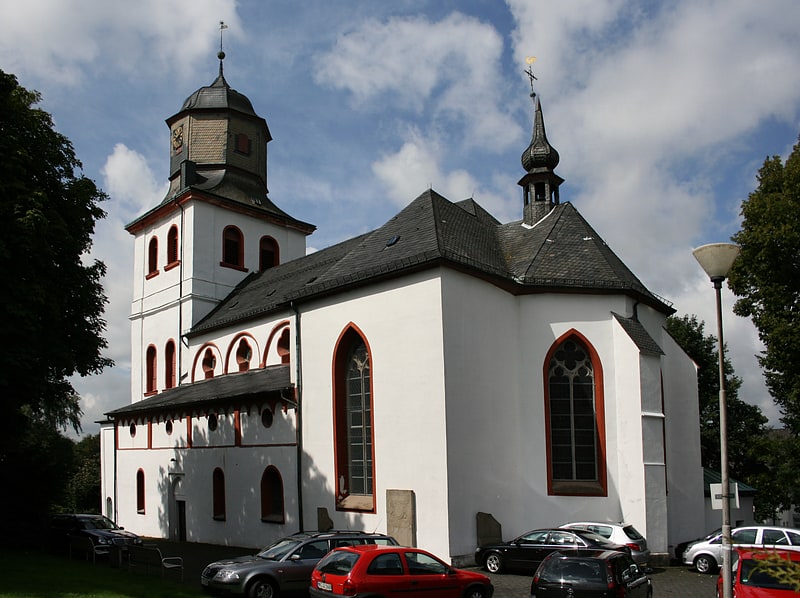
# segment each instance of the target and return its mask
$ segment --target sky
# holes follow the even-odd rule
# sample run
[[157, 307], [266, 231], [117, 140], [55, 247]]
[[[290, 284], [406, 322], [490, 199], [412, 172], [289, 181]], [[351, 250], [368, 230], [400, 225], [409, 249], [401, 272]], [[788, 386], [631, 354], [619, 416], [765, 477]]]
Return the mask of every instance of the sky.
[[[220, 20], [228, 26], [222, 33], [225, 78], [232, 87], [249, 98], [272, 132], [268, 168], [269, 198], [294, 217], [319, 227], [307, 242], [311, 252], [380, 226], [429, 187], [453, 201], [472, 197], [503, 223], [522, 217], [521, 155], [530, 141], [533, 114], [526, 58], [531, 56], [549, 141], [560, 153], [561, 201], [570, 201], [647, 287], [672, 303], [678, 316], [695, 314], [716, 335], [715, 297], [712, 285], [691, 254], [694, 246], [727, 241], [740, 227], [740, 204], [757, 186], [757, 173], [767, 156], [787, 157], [800, 132], [800, 3], [795, 0], [559, 0], [394, 0], [390, 2], [367, 0], [0, 0], [0, 69], [15, 74], [24, 87], [42, 92], [41, 107], [53, 116], [56, 129], [71, 140], [85, 173], [109, 195], [106, 218], [97, 224], [91, 257], [106, 263], [108, 356], [116, 363], [100, 375], [72, 380], [81, 397], [83, 434], [97, 433], [105, 412], [130, 403], [130, 322], [134, 240], [123, 227], [162, 200], [166, 192], [169, 162], [169, 130], [165, 122], [196, 89], [213, 83], [219, 69]], [[762, 349], [752, 323], [731, 313], [734, 297], [723, 289], [724, 337], [737, 375], [744, 381], [738, 397], [759, 406], [774, 426], [781, 418], [767, 391], [755, 357]]]

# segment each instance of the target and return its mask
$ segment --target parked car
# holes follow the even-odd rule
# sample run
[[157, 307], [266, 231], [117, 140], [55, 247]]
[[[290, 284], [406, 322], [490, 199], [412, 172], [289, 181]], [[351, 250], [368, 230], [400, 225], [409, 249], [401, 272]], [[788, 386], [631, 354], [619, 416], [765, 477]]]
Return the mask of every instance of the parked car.
[[508, 569], [520, 569], [535, 570], [548, 554], [565, 548], [595, 548], [621, 551], [630, 554], [631, 550], [629, 547], [611, 542], [603, 537], [585, 530], [571, 530], [555, 528], [553, 529], [541, 529], [530, 531], [508, 542], [478, 547], [475, 553], [475, 562], [491, 573], [500, 573]]
[[561, 525], [561, 528], [586, 530], [604, 537], [614, 543], [628, 546], [631, 550], [631, 555], [633, 559], [638, 565], [642, 567], [646, 566], [649, 560], [650, 552], [648, 548], [646, 539], [633, 525], [625, 523], [591, 522], [584, 521], [579, 522], [573, 522]]
[[494, 590], [490, 578], [477, 572], [455, 569], [427, 551], [415, 548], [361, 545], [335, 549], [319, 562], [312, 573], [309, 591], [311, 598], [331, 598], [335, 596], [382, 596], [395, 595], [413, 597], [459, 598], [490, 598]]
[[142, 540], [138, 535], [118, 526], [107, 517], [97, 514], [58, 514], [50, 517], [48, 523], [48, 535], [51, 546], [58, 551], [67, 551], [70, 536], [79, 535], [90, 537], [95, 545], [111, 545], [116, 546], [124, 550], [130, 544], [142, 544]]
[[398, 545], [393, 537], [382, 534], [353, 531], [329, 531], [325, 532], [300, 532], [276, 541], [256, 554], [213, 562], [205, 567], [201, 574], [201, 586], [208, 593], [218, 593], [246, 595], [250, 598], [274, 598], [284, 591], [307, 590], [313, 568], [329, 551], [337, 547], [363, 544], [380, 545]]
[[[731, 533], [732, 543], [744, 548], [765, 547], [787, 548], [796, 547], [800, 550], [800, 530], [770, 526], [747, 526], [733, 529]], [[710, 538], [689, 544], [683, 554], [682, 560], [684, 564], [693, 566], [700, 573], [715, 573], [722, 560], [722, 534], [720, 533]]]
[[580, 549], [559, 551], [549, 554], [538, 568], [532, 581], [530, 592], [532, 598], [572, 598], [576, 596], [584, 598], [652, 598], [653, 593], [651, 580], [635, 562], [630, 555], [616, 551]]
[[[751, 550], [736, 548], [732, 555], [733, 560], [732, 581], [733, 586], [732, 595], [738, 598], [794, 598], [798, 596], [790, 584], [779, 582], [770, 572], [771, 566], [767, 564], [756, 565], [768, 555], [777, 555], [800, 566], [800, 552], [791, 550], [781, 551], [757, 549]], [[717, 598], [723, 597], [723, 583], [722, 574], [717, 578], [716, 594]]]

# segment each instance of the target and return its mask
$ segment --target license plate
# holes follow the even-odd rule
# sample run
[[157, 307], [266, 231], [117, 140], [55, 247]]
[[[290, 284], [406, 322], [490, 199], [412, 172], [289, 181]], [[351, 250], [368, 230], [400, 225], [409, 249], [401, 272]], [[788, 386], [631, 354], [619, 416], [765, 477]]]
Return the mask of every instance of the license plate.
[[320, 581], [317, 584], [318, 589], [326, 591], [332, 591], [332, 585], [329, 583]]

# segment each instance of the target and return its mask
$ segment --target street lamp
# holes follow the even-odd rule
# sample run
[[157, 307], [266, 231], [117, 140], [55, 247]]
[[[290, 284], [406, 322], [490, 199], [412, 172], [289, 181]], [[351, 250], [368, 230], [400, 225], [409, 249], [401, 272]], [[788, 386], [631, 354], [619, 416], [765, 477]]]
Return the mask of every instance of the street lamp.
[[728, 275], [740, 249], [737, 245], [725, 243], [715, 243], [701, 246], [693, 250], [693, 255], [710, 278], [716, 294], [717, 328], [719, 363], [719, 414], [720, 436], [720, 460], [722, 495], [722, 533], [723, 555], [722, 571], [723, 581], [723, 598], [731, 598], [732, 594], [730, 501], [730, 487], [728, 465], [727, 411], [724, 367], [722, 310], [721, 305], [721, 293], [722, 283]]

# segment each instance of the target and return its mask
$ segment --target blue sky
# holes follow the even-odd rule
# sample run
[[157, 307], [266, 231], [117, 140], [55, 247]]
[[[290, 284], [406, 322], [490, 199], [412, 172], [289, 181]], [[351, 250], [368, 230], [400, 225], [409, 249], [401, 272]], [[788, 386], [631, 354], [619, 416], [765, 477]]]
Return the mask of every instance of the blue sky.
[[[117, 364], [100, 376], [74, 381], [83, 399], [84, 433], [95, 433], [102, 413], [130, 402], [130, 311], [133, 239], [122, 227], [164, 198], [168, 172], [169, 132], [165, 122], [194, 90], [213, 81], [218, 72], [219, 22], [224, 20], [225, 77], [231, 86], [249, 97], [258, 113], [267, 120], [274, 140], [269, 144], [269, 198], [295, 217], [319, 226], [307, 245], [318, 249], [379, 226], [430, 186], [453, 201], [473, 197], [503, 222], [521, 218], [520, 156], [531, 138], [532, 112], [525, 58], [532, 55], [549, 138], [560, 154], [561, 200], [573, 203], [611, 247], [651, 290], [673, 302], [679, 314], [697, 314], [715, 334], [714, 290], [690, 253], [693, 246], [727, 240], [739, 228], [739, 205], [756, 186], [756, 174], [767, 155], [787, 156], [800, 133], [800, 34], [800, 4], [795, 0], [677, 0], [673, 1], [593, 0], [395, 0], [389, 3], [371, 0], [137, 0], [3, 0], [0, 4], [0, 69], [16, 74], [23, 86], [43, 93], [42, 107], [53, 115], [57, 129], [71, 139], [88, 175], [110, 195], [107, 218], [97, 225], [93, 255], [107, 263], [109, 355]], [[779, 420], [753, 356], [761, 350], [753, 325], [729, 312], [734, 298], [725, 292], [725, 336], [737, 374], [745, 380], [739, 397], [760, 406], [774, 424]]]

